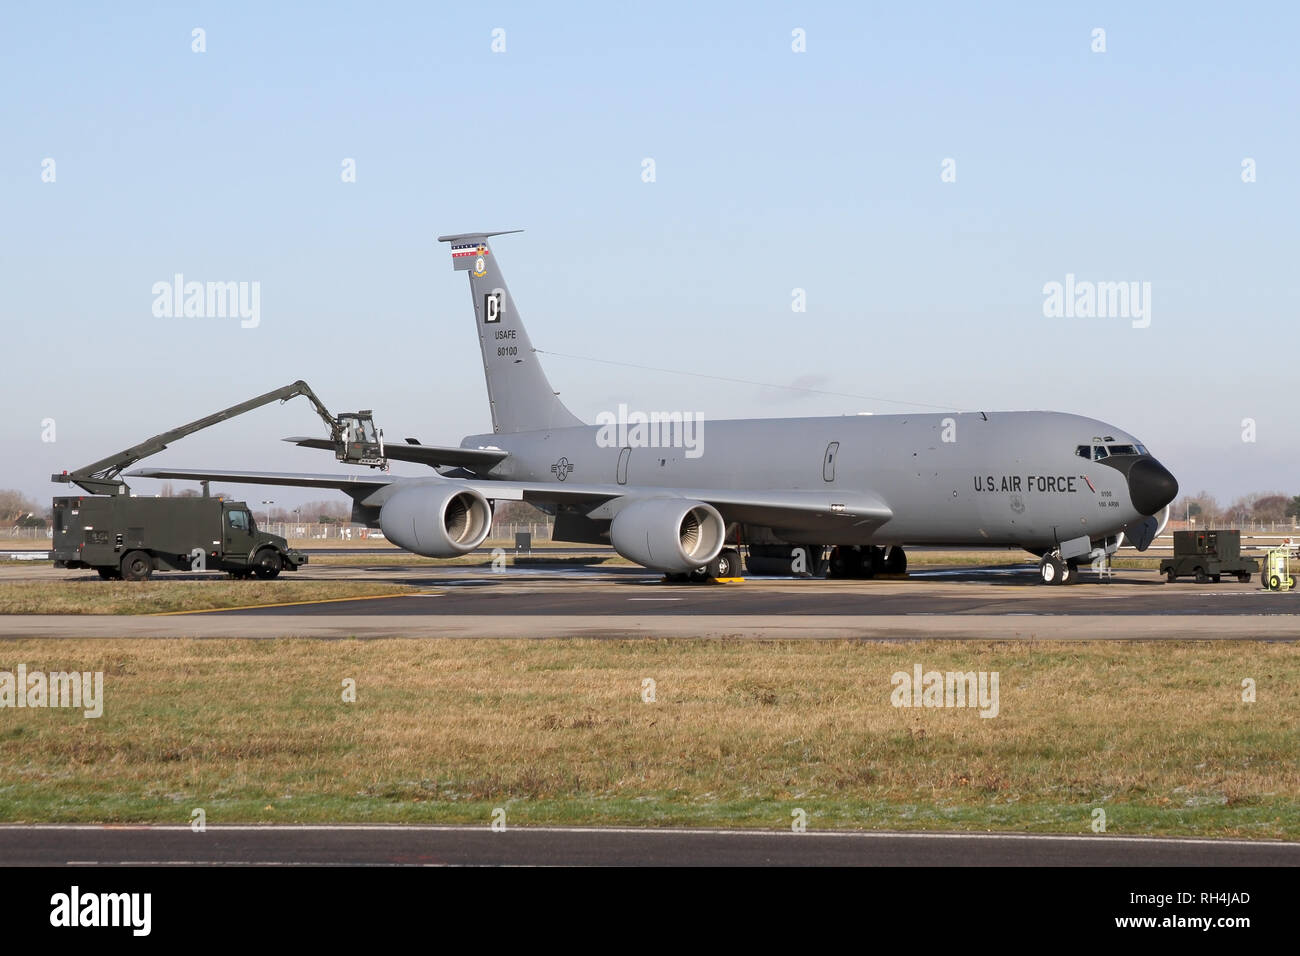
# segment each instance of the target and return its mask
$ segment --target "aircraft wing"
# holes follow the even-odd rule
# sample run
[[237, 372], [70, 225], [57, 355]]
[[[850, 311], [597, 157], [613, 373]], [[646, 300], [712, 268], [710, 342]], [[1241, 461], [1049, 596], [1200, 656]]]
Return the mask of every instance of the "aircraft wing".
[[[424, 464], [435, 468], [441, 466], [466, 467], [480, 472], [488, 470], [507, 457], [509, 452], [497, 449], [470, 449], [458, 447], [430, 446], [409, 441], [405, 444], [384, 444], [384, 455], [390, 459]], [[316, 449], [333, 450], [335, 446], [332, 440], [300, 436], [282, 439], [299, 446]]]
[[783, 523], [797, 520], [798, 525], [805, 528], [811, 520], [832, 525], [844, 522], [882, 524], [894, 514], [884, 501], [870, 493], [829, 490], [734, 490], [546, 482], [496, 481], [435, 476], [414, 478], [385, 475], [344, 475], [163, 468], [142, 468], [129, 473], [133, 477], [215, 481], [338, 489], [353, 495], [368, 494], [394, 484], [439, 486], [448, 481], [468, 486], [490, 499], [589, 505], [591, 518], [612, 517], [615, 500], [666, 497], [694, 499], [714, 505], [728, 519], [782, 528]]
[[398, 480], [395, 476], [377, 475], [310, 474], [305, 473], [261, 472], [210, 469], [202, 470], [162, 468], [142, 468], [129, 473], [129, 477], [193, 480], [325, 488], [349, 491], [363, 491], [377, 489]]

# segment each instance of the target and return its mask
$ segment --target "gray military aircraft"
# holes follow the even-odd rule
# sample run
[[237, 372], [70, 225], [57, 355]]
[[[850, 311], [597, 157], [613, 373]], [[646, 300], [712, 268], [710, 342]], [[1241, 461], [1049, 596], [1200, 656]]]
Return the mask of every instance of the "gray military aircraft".
[[[625, 421], [584, 424], [563, 405], [540, 365], [488, 239], [504, 232], [448, 235], [454, 270], [468, 272], [493, 424], [493, 433], [468, 436], [455, 448], [409, 443], [385, 446], [390, 458], [427, 463], [436, 473], [423, 477], [143, 468], [135, 476], [332, 488], [352, 496], [354, 519], [382, 529], [388, 539], [416, 554], [442, 558], [468, 553], [487, 539], [495, 501], [525, 500], [555, 514], [555, 540], [612, 545], [625, 558], [678, 579], [734, 576], [739, 570], [741, 543], [749, 548], [751, 570], [764, 562], [788, 569], [801, 548], [816, 563], [829, 545], [831, 574], [851, 578], [906, 570], [905, 545], [1015, 547], [1039, 555], [1041, 581], [1054, 585], [1077, 580], [1079, 565], [1112, 555], [1125, 539], [1143, 551], [1163, 526], [1179, 487], [1173, 475], [1133, 436], [1111, 425], [1082, 416], [1044, 411], [869, 415], [701, 422], [688, 415], [627, 415]], [[304, 447], [332, 447], [324, 439], [290, 438]]]

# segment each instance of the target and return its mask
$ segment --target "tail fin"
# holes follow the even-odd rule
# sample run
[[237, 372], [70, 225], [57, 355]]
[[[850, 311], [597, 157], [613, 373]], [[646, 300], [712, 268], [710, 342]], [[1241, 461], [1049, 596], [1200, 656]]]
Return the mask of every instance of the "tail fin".
[[517, 432], [583, 425], [581, 421], [564, 406], [546, 378], [504, 281], [500, 266], [488, 243], [489, 237], [508, 233], [481, 232], [441, 236], [438, 241], [450, 243], [454, 270], [468, 272], [490, 403], [494, 432]]

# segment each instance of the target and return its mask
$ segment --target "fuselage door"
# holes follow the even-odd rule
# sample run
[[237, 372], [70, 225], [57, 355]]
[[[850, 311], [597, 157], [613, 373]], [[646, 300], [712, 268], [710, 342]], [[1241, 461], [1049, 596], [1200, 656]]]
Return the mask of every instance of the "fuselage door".
[[627, 471], [629, 459], [632, 449], [629, 447], [624, 447], [620, 451], [617, 467], [617, 483], [624, 486], [627, 482]]
[[826, 482], [833, 482], [835, 479], [835, 462], [838, 455], [839, 446], [840, 442], [830, 442], [826, 448], [823, 465], [823, 477]]

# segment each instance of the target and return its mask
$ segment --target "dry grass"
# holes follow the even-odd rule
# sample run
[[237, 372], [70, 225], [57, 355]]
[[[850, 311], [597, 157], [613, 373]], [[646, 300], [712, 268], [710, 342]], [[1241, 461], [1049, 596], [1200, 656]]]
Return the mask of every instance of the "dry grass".
[[213, 609], [402, 593], [415, 590], [408, 586], [383, 582], [298, 580], [288, 579], [235, 581], [185, 577], [141, 582], [102, 581], [97, 578], [80, 576], [39, 581], [0, 582], [0, 614], [138, 614]]
[[[0, 710], [0, 820], [186, 821], [192, 808], [205, 807], [210, 822], [327, 820], [488, 821], [493, 807], [506, 807], [512, 822], [788, 826], [792, 808], [804, 808], [813, 827], [925, 827], [1087, 832], [1093, 807], [1106, 809], [1110, 831], [1300, 838], [1300, 664], [1292, 646], [1255, 643], [1016, 644], [669, 641], [424, 641], [325, 642], [281, 641], [0, 642], [0, 668], [105, 670], [105, 716], [93, 721], [64, 710]], [[975, 710], [897, 709], [890, 705], [890, 675], [919, 663], [927, 669], [1000, 671], [1001, 715], [983, 720]], [[1258, 681], [1258, 703], [1241, 702], [1242, 678]], [[344, 677], [357, 680], [357, 703], [340, 700]], [[641, 702], [642, 679], [657, 681], [657, 703]]]

